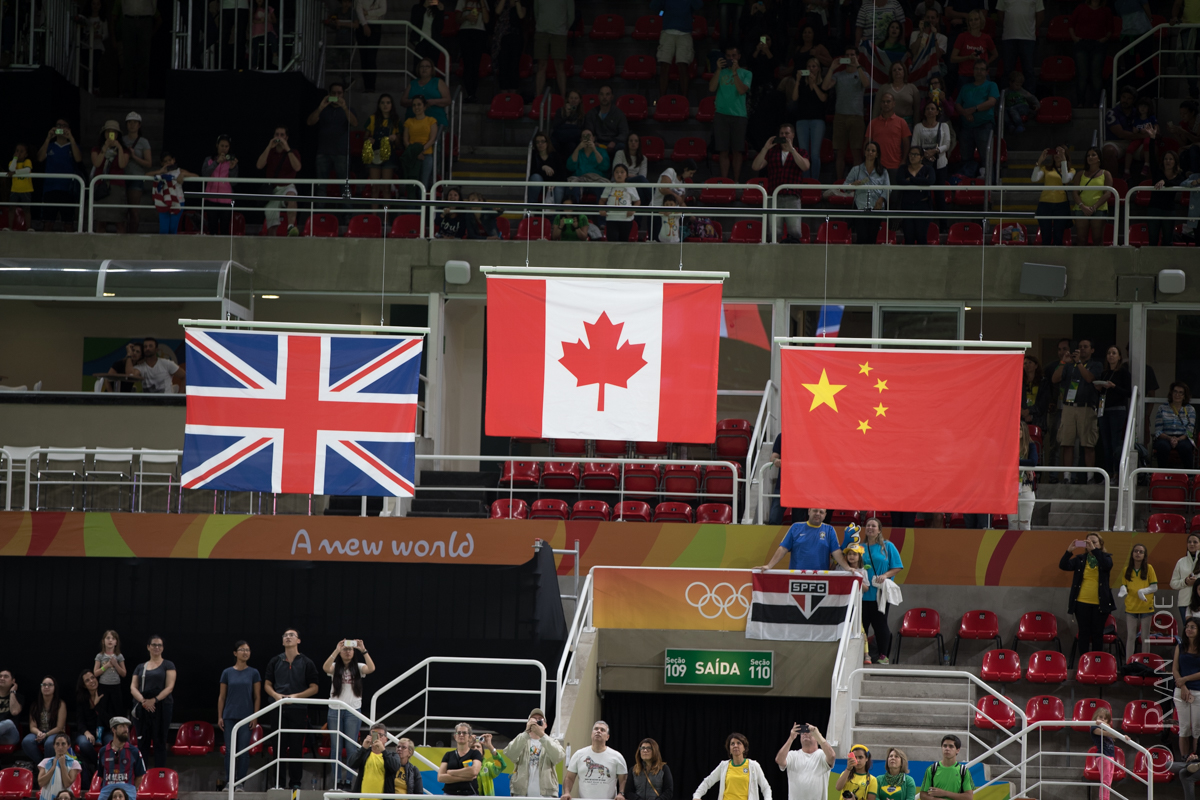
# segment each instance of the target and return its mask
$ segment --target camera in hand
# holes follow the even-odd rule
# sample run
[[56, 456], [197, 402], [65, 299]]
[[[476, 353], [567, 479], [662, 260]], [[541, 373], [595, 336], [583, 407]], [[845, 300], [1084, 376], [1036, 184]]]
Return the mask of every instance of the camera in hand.
[[811, 729], [808, 724], [805, 724], [800, 727], [800, 733], [804, 734], [809, 733]]
[[65, 129], [61, 128], [55, 128], [54, 132], [56, 136], [60, 136], [65, 134]]

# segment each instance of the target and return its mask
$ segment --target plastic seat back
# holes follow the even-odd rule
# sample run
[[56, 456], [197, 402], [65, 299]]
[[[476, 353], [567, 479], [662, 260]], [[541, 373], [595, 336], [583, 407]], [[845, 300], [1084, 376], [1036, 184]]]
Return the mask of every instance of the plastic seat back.
[[614, 507], [612, 516], [614, 521], [651, 522], [652, 512], [648, 503], [640, 500], [626, 500], [619, 503]]
[[553, 519], [565, 521], [570, 517], [570, 509], [564, 500], [547, 498], [537, 500], [532, 504], [530, 515], [530, 519]]
[[490, 515], [491, 519], [527, 519], [529, 515], [529, 507], [525, 500], [518, 498], [502, 498], [493, 502], [491, 506]]
[[733, 523], [732, 508], [730, 505], [722, 503], [706, 503], [699, 506], [696, 511], [696, 519], [697, 523], [729, 524]]
[[[1051, 695], [1038, 695], [1031, 698], [1027, 703], [1025, 712], [1028, 723], [1048, 721], [1065, 721], [1065, 707], [1062, 699]], [[1043, 729], [1050, 731], [1061, 731], [1064, 726], [1047, 726]]]

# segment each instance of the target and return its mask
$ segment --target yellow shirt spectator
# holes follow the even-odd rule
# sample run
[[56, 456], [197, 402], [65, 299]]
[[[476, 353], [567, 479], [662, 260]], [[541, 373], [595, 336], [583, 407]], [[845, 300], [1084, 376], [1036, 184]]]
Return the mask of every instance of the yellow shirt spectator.
[[1128, 592], [1125, 598], [1125, 612], [1131, 614], [1137, 614], [1150, 613], [1154, 611], [1154, 596], [1148, 593], [1146, 599], [1142, 600], [1136, 593], [1140, 590], [1157, 583], [1156, 575], [1152, 565], [1146, 564], [1146, 578], [1140, 577], [1137, 571], [1132, 573], [1132, 578], [1122, 580], [1122, 585], [1126, 587]]
[[748, 800], [749, 788], [749, 761], [744, 759], [740, 765], [735, 765], [731, 759], [726, 770], [724, 796], [725, 800]]
[[433, 152], [432, 132], [437, 122], [432, 118], [427, 116], [420, 119], [414, 117], [407, 119], [404, 123], [404, 127], [408, 134], [410, 144], [425, 144], [424, 152], [428, 154]]
[[[15, 194], [26, 193], [33, 193], [33, 188], [32, 179], [28, 177], [24, 177], [14, 174], [12, 178], [11, 189], [10, 191]], [[23, 170], [32, 171], [32, 162], [28, 157], [18, 163], [15, 158], [8, 163], [8, 172], [15, 173], [19, 170]]]

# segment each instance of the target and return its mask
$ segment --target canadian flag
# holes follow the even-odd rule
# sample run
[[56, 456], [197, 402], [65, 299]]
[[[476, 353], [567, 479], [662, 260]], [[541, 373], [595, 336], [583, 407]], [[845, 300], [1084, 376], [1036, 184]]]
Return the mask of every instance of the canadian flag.
[[568, 278], [489, 277], [487, 293], [487, 351], [486, 434], [494, 436], [599, 439], [643, 441], [713, 442], [715, 435], [717, 375], [721, 318], [721, 283], [711, 282]]

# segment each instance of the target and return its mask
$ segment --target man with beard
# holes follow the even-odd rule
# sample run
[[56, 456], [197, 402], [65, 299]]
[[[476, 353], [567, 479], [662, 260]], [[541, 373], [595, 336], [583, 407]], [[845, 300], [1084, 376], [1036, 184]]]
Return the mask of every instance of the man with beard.
[[130, 800], [136, 800], [136, 782], [146, 771], [142, 757], [137, 747], [129, 743], [130, 719], [120, 716], [110, 718], [109, 724], [113, 734], [113, 740], [102, 748], [98, 756], [98, 772], [101, 783], [99, 800], [107, 800], [114, 790], [118, 788], [122, 789]]

